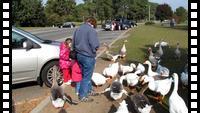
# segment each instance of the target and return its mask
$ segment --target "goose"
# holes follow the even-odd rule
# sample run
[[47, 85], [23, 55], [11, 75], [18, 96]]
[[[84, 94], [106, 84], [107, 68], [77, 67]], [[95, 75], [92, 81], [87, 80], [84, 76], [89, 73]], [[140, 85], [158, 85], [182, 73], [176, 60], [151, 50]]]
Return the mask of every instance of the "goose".
[[147, 75], [150, 76], [154, 76], [161, 75], [159, 73], [152, 71], [152, 65], [150, 61], [148, 60], [147, 60], [142, 64], [147, 64], [148, 66], [148, 70]]
[[149, 54], [149, 60], [155, 67], [160, 61], [160, 55], [156, 54], [153, 53], [151, 47], [148, 48]]
[[126, 102], [124, 99], [120, 104], [120, 105], [115, 113], [129, 113]]
[[91, 78], [95, 85], [97, 86], [105, 84], [106, 82], [109, 78], [104, 77], [102, 74], [98, 73], [93, 73], [92, 78]]
[[136, 68], [136, 72], [134, 73], [140, 74], [144, 72], [145, 72], [145, 67], [140, 63], [139, 62]]
[[156, 72], [160, 74], [161, 76], [165, 76], [168, 77], [170, 72], [168, 68], [165, 67], [160, 65], [159, 63], [157, 66]]
[[175, 54], [175, 58], [176, 58], [180, 59], [181, 55], [181, 51], [179, 49], [179, 43], [177, 43], [177, 47], [174, 52]]
[[130, 66], [128, 66], [120, 65], [119, 69], [120, 67], [120, 71], [122, 71], [122, 75], [124, 75], [126, 73], [132, 72], [136, 67], [137, 66], [133, 63], [131, 63]]
[[109, 91], [110, 91], [110, 97], [115, 100], [116, 100], [120, 99], [123, 95], [124, 94], [128, 96], [128, 92], [125, 90], [124, 90], [123, 86], [117, 78], [115, 81], [113, 81], [110, 87], [105, 89], [104, 91], [100, 92], [101, 94], [106, 92]]
[[180, 78], [182, 83], [184, 86], [188, 86], [188, 65], [187, 63], [184, 70], [181, 74], [181, 78]]
[[139, 79], [140, 77], [135, 73], [129, 73], [125, 75], [120, 77], [120, 83], [122, 84], [124, 79], [125, 80], [126, 80], [128, 85], [132, 87], [133, 87], [138, 84]]
[[177, 73], [173, 73], [173, 75], [172, 75], [174, 79], [174, 87], [172, 93], [169, 98], [169, 112], [172, 113], [188, 113], [188, 109], [183, 99], [179, 96], [177, 92], [178, 90], [178, 78], [179, 80]]
[[152, 91], [154, 91], [161, 94], [162, 96], [162, 101], [165, 96], [170, 90], [172, 82], [172, 77], [155, 76], [151, 77], [153, 76], [149, 76], [145, 75], [141, 77], [141, 81], [143, 81], [142, 85], [143, 84], [148, 83], [148, 88]]
[[158, 48], [157, 53], [161, 58], [163, 55], [163, 51], [161, 43], [159, 43], [159, 50]]
[[119, 62], [115, 62], [117, 63], [110, 64], [108, 68], [107, 66], [103, 71], [103, 75], [108, 77], [112, 77], [111, 78], [117, 75], [117, 74], [119, 70]]
[[60, 86], [58, 85], [57, 80], [57, 66], [53, 66], [53, 70], [52, 75], [53, 80], [52, 85], [50, 90], [51, 94], [50, 98], [54, 107], [56, 108], [60, 108], [64, 106], [65, 102], [66, 101], [67, 101], [71, 104], [75, 104], [76, 106], [77, 102], [73, 101], [70, 99], [69, 98], [65, 93], [64, 90], [65, 85], [63, 84]]
[[123, 45], [120, 51], [120, 54], [123, 59], [126, 55], [127, 50], [126, 49], [125, 43], [129, 41], [125, 40], [124, 39]]
[[109, 59], [114, 62], [116, 62], [118, 59], [119, 58], [122, 56], [120, 54], [114, 55], [113, 56], [110, 52], [109, 54], [109, 51], [104, 52], [106, 53], [108, 59]]
[[147, 97], [142, 93], [145, 91], [141, 90], [139, 91], [141, 92], [135, 93], [132, 95], [130, 97], [132, 104], [133, 105], [136, 112], [139, 113], [150, 113], [152, 106], [149, 101]]
[[157, 47], [159, 44], [163, 47], [169, 46], [169, 44], [167, 42], [163, 41], [159, 42], [159, 41], [155, 43], [154, 46], [155, 47]]

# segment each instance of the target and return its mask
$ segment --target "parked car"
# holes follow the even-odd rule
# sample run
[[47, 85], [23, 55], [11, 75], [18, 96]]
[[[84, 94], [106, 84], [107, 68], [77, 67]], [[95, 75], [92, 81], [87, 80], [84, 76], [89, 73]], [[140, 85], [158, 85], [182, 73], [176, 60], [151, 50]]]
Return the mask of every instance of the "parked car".
[[72, 22], [67, 22], [63, 23], [63, 25], [60, 25], [57, 27], [62, 28], [74, 28], [75, 26], [76, 25]]
[[107, 20], [106, 22], [105, 20], [105, 24], [102, 25], [102, 28], [106, 30], [111, 30], [112, 28], [112, 21]]
[[[12, 27], [12, 84], [22, 83], [24, 82], [33, 81], [37, 81], [41, 86], [44, 82], [49, 88], [52, 84], [52, 68], [54, 65], [58, 66], [59, 62], [59, 53], [60, 49], [59, 48], [60, 42], [48, 40], [44, 40], [26, 31], [19, 29], [15, 27]], [[62, 82], [62, 73], [60, 71], [59, 75], [58, 80], [61, 84]]]

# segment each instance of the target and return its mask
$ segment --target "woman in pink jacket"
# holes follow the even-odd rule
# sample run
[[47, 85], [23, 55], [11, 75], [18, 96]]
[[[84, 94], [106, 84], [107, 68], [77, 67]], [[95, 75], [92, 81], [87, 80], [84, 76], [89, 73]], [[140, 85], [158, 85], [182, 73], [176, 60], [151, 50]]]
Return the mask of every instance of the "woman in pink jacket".
[[71, 70], [72, 62], [70, 58], [69, 57], [70, 50], [71, 46], [72, 39], [71, 38], [67, 38], [64, 43], [63, 41], [60, 46], [59, 64], [60, 68], [61, 69], [63, 73], [64, 83], [68, 85], [72, 84], [71, 83]]

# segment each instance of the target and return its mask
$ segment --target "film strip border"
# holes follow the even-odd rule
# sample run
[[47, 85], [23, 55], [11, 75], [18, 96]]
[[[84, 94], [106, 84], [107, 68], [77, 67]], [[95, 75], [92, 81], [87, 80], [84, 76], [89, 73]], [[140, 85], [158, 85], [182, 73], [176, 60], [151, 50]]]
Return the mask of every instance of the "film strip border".
[[189, 111], [191, 111], [191, 113], [197, 113], [198, 103], [197, 99], [198, 81], [197, 83], [198, 75], [198, 65], [197, 67], [198, 61], [198, 52], [197, 54], [198, 48], [198, 35], [199, 37], [198, 28], [198, 17], [199, 15], [198, 8], [200, 4], [199, 2], [200, 2], [199, 0], [189, 0], [188, 9], [189, 9], [188, 16], [189, 21], [188, 22], [189, 29], [188, 33], [189, 37], [190, 37], [188, 43], [189, 41], [189, 48], [190, 46], [188, 53], [189, 51], [189, 63], [190, 65], [188, 69], [190, 73], [189, 79], [188, 79], [190, 84], [189, 85], [190, 89], [189, 100], [190, 100], [188, 104], [189, 106]]
[[3, 82], [3, 84], [1, 84], [3, 100], [1, 101], [2, 103], [1, 110], [3, 110], [3, 113], [8, 113], [12, 111], [10, 110], [13, 110], [8, 108], [12, 108], [12, 95], [11, 91], [13, 90], [11, 89], [12, 79], [11, 78], [12, 72], [11, 64], [12, 58], [11, 59], [12, 51], [9, 45], [11, 44], [11, 33], [12, 27], [11, 20], [10, 22], [12, 16], [11, 15], [11, 9], [12, 5], [11, 4], [11, 0], [3, 0], [3, 2], [1, 2], [2, 10], [3, 8], [2, 17], [2, 21], [1, 23], [3, 24], [2, 27], [1, 39], [2, 55], [3, 53], [2, 57], [1, 64], [3, 64], [2, 69], [3, 67], [1, 74], [2, 72], [1, 79]]

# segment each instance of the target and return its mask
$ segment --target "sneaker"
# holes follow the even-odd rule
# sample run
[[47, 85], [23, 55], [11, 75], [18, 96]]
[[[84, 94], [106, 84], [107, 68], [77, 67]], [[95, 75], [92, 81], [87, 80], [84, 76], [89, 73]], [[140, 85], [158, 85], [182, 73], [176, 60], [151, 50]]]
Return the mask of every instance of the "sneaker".
[[93, 102], [94, 100], [92, 98], [84, 97], [83, 98], [79, 100], [82, 102]]
[[71, 82], [69, 81], [64, 83], [66, 85], [71, 85]]

